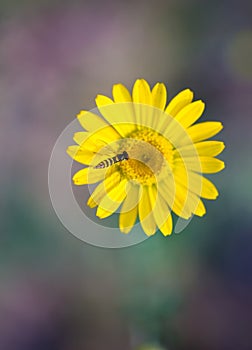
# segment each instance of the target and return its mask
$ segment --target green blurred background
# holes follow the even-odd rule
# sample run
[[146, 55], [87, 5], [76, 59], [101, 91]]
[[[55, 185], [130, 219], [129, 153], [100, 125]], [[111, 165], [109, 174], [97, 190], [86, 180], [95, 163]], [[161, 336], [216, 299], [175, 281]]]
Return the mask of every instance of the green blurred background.
[[[252, 219], [251, 173], [252, 83], [252, 1], [216, 1], [183, 0], [127, 1], [98, 1], [0, 0], [0, 149], [1, 161], [0, 184], [1, 201], [0, 288], [0, 350], [111, 350], [146, 349], [187, 350], [252, 349]], [[225, 127], [219, 137], [227, 144], [222, 157], [226, 163], [226, 170], [213, 177], [221, 195], [216, 202], [206, 201], [207, 215], [203, 218], [195, 218], [183, 233], [166, 238], [159, 234], [136, 246], [117, 250], [97, 248], [83, 243], [67, 232], [58, 219], [50, 202], [47, 184], [47, 171], [50, 154], [57, 137], [81, 108], [90, 109], [95, 106], [94, 99], [97, 93], [110, 94], [113, 83], [124, 82], [130, 89], [135, 79], [143, 76], [151, 84], [161, 81], [167, 84], [170, 98], [187, 86], [195, 92], [196, 98], [202, 98], [208, 105], [202, 120], [221, 120]]]

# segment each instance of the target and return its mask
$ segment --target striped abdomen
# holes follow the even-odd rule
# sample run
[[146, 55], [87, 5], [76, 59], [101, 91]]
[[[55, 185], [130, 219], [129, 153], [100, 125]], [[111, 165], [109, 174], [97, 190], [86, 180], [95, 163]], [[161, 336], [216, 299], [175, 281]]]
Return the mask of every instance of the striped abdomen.
[[125, 150], [124, 152], [113, 157], [109, 158], [106, 159], [101, 162], [95, 166], [94, 167], [95, 169], [99, 169], [108, 167], [116, 163], [124, 160], [128, 160], [129, 158], [128, 154]]

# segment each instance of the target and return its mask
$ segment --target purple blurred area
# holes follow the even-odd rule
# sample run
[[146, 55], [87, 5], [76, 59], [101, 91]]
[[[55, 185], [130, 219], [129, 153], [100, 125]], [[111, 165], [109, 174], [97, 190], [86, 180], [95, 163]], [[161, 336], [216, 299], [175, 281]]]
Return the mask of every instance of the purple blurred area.
[[[1, 110], [0, 133], [0, 155], [1, 159], [0, 188], [1, 197], [0, 206], [1, 237], [0, 252], [0, 350], [113, 350], [144, 349], [144, 345], [157, 344], [150, 349], [185, 350], [250, 350], [252, 346], [252, 224], [251, 220], [252, 196], [251, 176], [252, 80], [252, 4], [249, 0], [235, 1], [164, 0], [119, 2], [115, 1], [35, 1], [1, 0], [0, 5], [0, 106]], [[225, 142], [226, 149], [221, 158], [226, 162], [226, 170], [212, 178], [221, 192], [217, 202], [206, 201], [207, 215], [203, 218], [195, 218], [182, 234], [165, 238], [158, 234], [137, 246], [119, 250], [106, 250], [87, 245], [69, 234], [59, 221], [50, 202], [47, 181], [48, 163], [53, 146], [61, 132], [82, 108], [91, 109], [95, 107], [94, 99], [98, 92], [110, 96], [112, 85], [121, 81], [130, 89], [138, 77], [143, 77], [152, 85], [161, 80], [168, 86], [169, 99], [182, 89], [189, 87], [195, 92], [196, 98], [203, 99], [208, 106], [201, 120], [221, 120], [225, 128], [218, 138]]]

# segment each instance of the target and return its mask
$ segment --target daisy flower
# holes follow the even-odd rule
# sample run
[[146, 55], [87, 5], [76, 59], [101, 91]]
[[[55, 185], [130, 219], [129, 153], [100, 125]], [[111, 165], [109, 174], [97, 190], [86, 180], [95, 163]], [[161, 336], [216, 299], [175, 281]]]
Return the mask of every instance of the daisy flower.
[[131, 230], [138, 218], [144, 232], [149, 236], [160, 230], [164, 236], [171, 234], [173, 225], [171, 212], [184, 219], [189, 219], [192, 215], [203, 216], [206, 210], [201, 198], [215, 200], [218, 195], [218, 191], [212, 182], [201, 174], [217, 173], [224, 168], [224, 162], [215, 157], [224, 150], [224, 143], [216, 140], [207, 140], [219, 132], [222, 128], [222, 124], [217, 121], [195, 123], [202, 115], [205, 105], [201, 100], [193, 101], [193, 92], [188, 89], [181, 91], [167, 104], [167, 91], [164, 83], [158, 83], [151, 89], [148, 83], [143, 79], [138, 79], [134, 84], [131, 94], [123, 84], [115, 84], [112, 89], [113, 99], [103, 95], [96, 96], [97, 113], [81, 110], [77, 117], [85, 131], [75, 133], [73, 138], [76, 144], [68, 147], [67, 152], [76, 161], [86, 165], [86, 167], [77, 172], [73, 177], [74, 184], [79, 185], [98, 184], [92, 193], [87, 203], [91, 208], [97, 207], [96, 215], [101, 219], [109, 216], [116, 212], [120, 212], [119, 219], [119, 227], [122, 232], [127, 233]]

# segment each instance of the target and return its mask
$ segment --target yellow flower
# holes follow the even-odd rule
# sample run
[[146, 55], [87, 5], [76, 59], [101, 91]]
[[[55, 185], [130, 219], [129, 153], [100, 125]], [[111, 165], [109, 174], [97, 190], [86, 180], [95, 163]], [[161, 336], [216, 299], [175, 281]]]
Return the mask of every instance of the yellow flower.
[[177, 95], [167, 104], [167, 92], [164, 84], [158, 83], [151, 89], [148, 83], [142, 79], [138, 79], [135, 83], [131, 94], [123, 84], [114, 85], [112, 91], [113, 99], [102, 95], [96, 97], [98, 112], [81, 111], [77, 116], [80, 123], [86, 131], [77, 132], [74, 136], [75, 145], [68, 147], [67, 152], [75, 160], [88, 166], [77, 172], [73, 177], [73, 182], [77, 185], [99, 183], [86, 203], [92, 208], [97, 207], [96, 215], [100, 218], [105, 218], [120, 210], [119, 221], [120, 230], [125, 233], [130, 232], [138, 217], [144, 232], [148, 235], [153, 235], [158, 229], [166, 236], [172, 233], [172, 211], [180, 218], [188, 219], [193, 215], [203, 216], [206, 210], [201, 198], [216, 199], [219, 194], [214, 184], [204, 177], [201, 173], [216, 173], [224, 168], [224, 162], [214, 157], [224, 150], [224, 142], [212, 140], [205, 141], [217, 134], [222, 128], [222, 124], [218, 122], [205, 122], [194, 124], [202, 115], [205, 105], [201, 100], [193, 101], [193, 92], [188, 89], [184, 90]]

